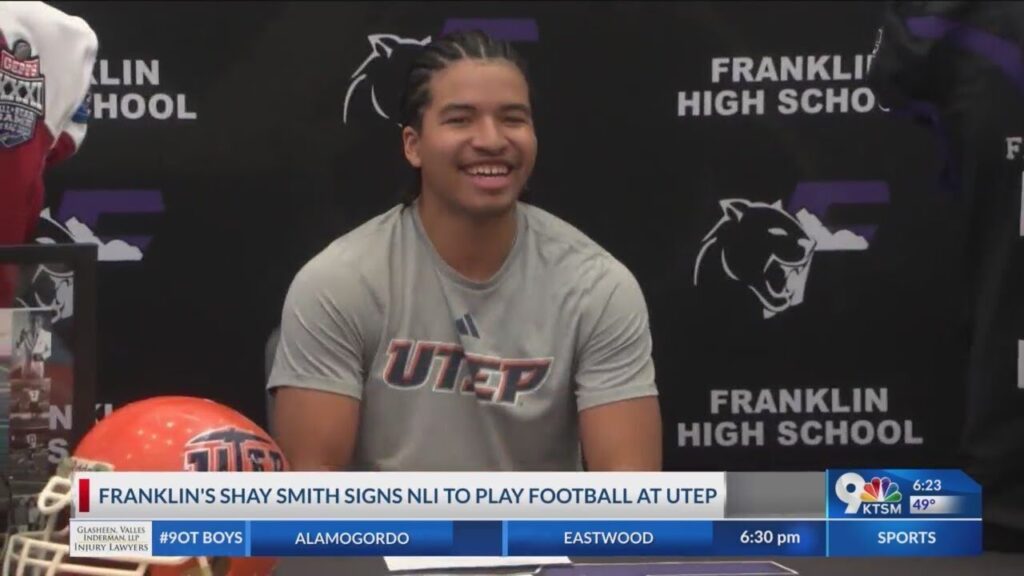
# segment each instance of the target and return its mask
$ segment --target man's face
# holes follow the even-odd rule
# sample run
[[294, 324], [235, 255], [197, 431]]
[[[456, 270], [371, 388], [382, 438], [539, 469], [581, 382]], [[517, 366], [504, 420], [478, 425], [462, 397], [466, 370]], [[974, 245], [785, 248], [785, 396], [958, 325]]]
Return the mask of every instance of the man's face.
[[468, 60], [461, 60], [434, 74], [429, 84], [430, 102], [424, 111], [421, 131], [406, 127], [403, 133], [406, 157], [413, 166], [421, 169], [424, 193], [458, 211], [475, 216], [493, 216], [503, 214], [513, 208], [534, 167], [537, 151], [537, 142], [533, 125], [526, 80], [516, 66], [504, 60]]

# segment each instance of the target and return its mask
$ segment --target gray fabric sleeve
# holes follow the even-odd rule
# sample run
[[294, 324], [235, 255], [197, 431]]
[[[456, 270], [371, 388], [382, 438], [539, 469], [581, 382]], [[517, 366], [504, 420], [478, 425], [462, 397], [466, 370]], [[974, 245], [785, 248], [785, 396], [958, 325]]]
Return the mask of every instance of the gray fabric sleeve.
[[367, 347], [374, 346], [379, 328], [375, 323], [378, 309], [368, 286], [354, 268], [322, 255], [310, 262], [297, 274], [290, 287], [284, 304], [279, 342], [267, 387], [269, 391], [284, 385], [337, 393], [361, 399], [366, 375], [366, 358], [374, 352]]
[[584, 300], [584, 309], [581, 318], [581, 340], [578, 345], [576, 368], [574, 376], [578, 411], [604, 404], [639, 397], [657, 395], [651, 337], [646, 303], [639, 284], [625, 266], [611, 259], [603, 273], [597, 277], [593, 288]]

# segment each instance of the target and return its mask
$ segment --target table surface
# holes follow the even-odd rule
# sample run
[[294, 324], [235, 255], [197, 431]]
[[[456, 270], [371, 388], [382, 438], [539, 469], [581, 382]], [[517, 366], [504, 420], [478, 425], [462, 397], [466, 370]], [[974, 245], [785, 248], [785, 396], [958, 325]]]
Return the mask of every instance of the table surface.
[[[544, 569], [537, 576], [587, 576], [591, 574], [598, 576], [607, 570], [593, 570], [583, 565], [630, 563], [704, 562], [750, 562], [754, 560], [774, 561], [804, 576], [1024, 576], [1024, 554], [992, 553], [974, 557], [938, 558], [672, 558], [653, 558], [577, 559], [578, 564], [570, 571], [563, 568]], [[283, 558], [279, 563], [275, 576], [338, 575], [385, 576], [390, 574], [381, 558]], [[615, 575], [644, 576], [650, 572], [638, 567], [631, 570], [625, 569]], [[465, 571], [475, 576], [481, 574], [508, 574], [508, 569], [496, 570], [477, 570]], [[444, 574], [458, 574], [460, 571], [448, 571]], [[686, 574], [681, 569], [673, 574]], [[512, 573], [529, 571], [520, 569]]]

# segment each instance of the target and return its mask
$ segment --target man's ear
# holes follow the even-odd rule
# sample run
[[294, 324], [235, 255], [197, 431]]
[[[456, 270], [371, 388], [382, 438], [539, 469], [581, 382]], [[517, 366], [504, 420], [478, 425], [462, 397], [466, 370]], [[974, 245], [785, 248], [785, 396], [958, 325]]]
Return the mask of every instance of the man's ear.
[[405, 156], [410, 164], [415, 168], [420, 168], [422, 164], [419, 152], [419, 134], [411, 127], [407, 126], [402, 129], [403, 148]]

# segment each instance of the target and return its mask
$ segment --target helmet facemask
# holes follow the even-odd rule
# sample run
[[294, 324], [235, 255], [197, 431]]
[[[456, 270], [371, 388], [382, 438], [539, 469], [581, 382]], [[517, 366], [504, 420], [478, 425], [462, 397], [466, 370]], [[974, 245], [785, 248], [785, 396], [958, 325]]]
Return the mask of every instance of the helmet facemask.
[[8, 535], [4, 548], [2, 576], [52, 576], [63, 575], [102, 576], [144, 576], [151, 567], [176, 567], [176, 573], [191, 576], [218, 576], [213, 567], [216, 563], [204, 557], [164, 557], [103, 559], [99, 558], [70, 558], [70, 545], [69, 520], [72, 515], [73, 477], [75, 471], [111, 471], [114, 467], [101, 463], [72, 458], [63, 461], [38, 495], [36, 503], [42, 521], [39, 529]]

